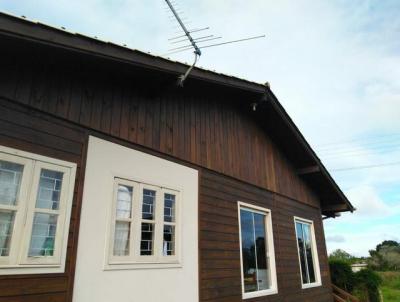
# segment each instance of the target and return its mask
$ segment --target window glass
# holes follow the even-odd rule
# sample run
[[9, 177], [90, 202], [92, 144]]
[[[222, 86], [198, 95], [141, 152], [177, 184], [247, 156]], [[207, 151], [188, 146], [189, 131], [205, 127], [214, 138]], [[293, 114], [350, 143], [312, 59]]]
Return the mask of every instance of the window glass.
[[114, 236], [113, 255], [118, 256], [125, 256], [129, 255], [130, 251], [130, 241], [131, 223], [132, 211], [133, 191], [133, 187], [121, 184], [118, 184], [117, 191], [116, 209], [115, 218], [116, 218], [115, 225]]
[[6, 161], [0, 160], [0, 204], [7, 205], [16, 205], [18, 200], [18, 196], [21, 182], [23, 169], [23, 165]]
[[153, 255], [153, 250], [154, 230], [154, 224], [148, 223], [142, 223], [141, 226], [141, 238], [140, 255]]
[[12, 211], [0, 211], [0, 256], [9, 256], [10, 246], [12, 233], [14, 218], [14, 212]]
[[175, 222], [175, 195], [165, 193], [164, 196], [164, 221], [167, 222]]
[[148, 220], [154, 220], [155, 206], [156, 191], [145, 189], [143, 189], [143, 197], [142, 214], [142, 218]]
[[115, 229], [114, 242], [114, 247], [113, 254], [117, 256], [124, 256], [129, 255], [130, 230], [130, 222], [126, 222], [116, 221]]
[[244, 209], [240, 209], [240, 214], [242, 254], [243, 280], [245, 293], [268, 289], [271, 287], [270, 277], [270, 271], [266, 251], [266, 236], [265, 215]]
[[60, 197], [62, 182], [63, 173], [61, 172], [44, 169], [41, 170], [39, 185], [38, 194], [36, 204], [36, 208], [46, 209], [57, 210], [59, 209]]
[[303, 229], [303, 224], [296, 222], [296, 226], [297, 242], [298, 244], [300, 261], [301, 269], [303, 283], [308, 283], [308, 275], [306, 267], [306, 262], [304, 246]]
[[306, 222], [300, 221], [295, 222], [296, 229], [296, 233], [299, 255], [301, 269], [302, 281], [303, 284], [308, 284], [317, 282], [316, 278], [315, 269], [314, 265], [315, 261], [313, 253], [313, 249], [315, 244], [312, 240], [311, 228], [311, 224]]
[[0, 146], [0, 267], [7, 267], [7, 270], [0, 270], [1, 275], [20, 270], [28, 274], [43, 272], [61, 272], [65, 263], [67, 244], [68, 229], [73, 196], [73, 186], [76, 169], [76, 164], [14, 149]]
[[[115, 210], [113, 214], [114, 231], [111, 235], [110, 246], [109, 250], [110, 256], [109, 263], [118, 262], [122, 261], [127, 264], [132, 264], [144, 261], [154, 263], [160, 262], [165, 263], [169, 262], [173, 263], [177, 261], [177, 234], [179, 234], [179, 226], [177, 222], [177, 207], [179, 192], [169, 189], [149, 184], [145, 184], [125, 179], [115, 178], [114, 183], [116, 192], [113, 206]], [[121, 256], [125, 258], [117, 258]]]
[[175, 255], [175, 226], [171, 225], [164, 225], [164, 232], [163, 251], [163, 256], [168, 256]]
[[28, 257], [46, 256], [53, 256], [57, 224], [58, 215], [54, 215], [42, 213], [35, 213], [33, 222], [32, 233], [29, 250]]
[[266, 240], [265, 236], [266, 232], [265, 221], [265, 215], [260, 214], [256, 213], [253, 213], [254, 219], [254, 227], [255, 239], [257, 266], [258, 290], [268, 289], [270, 286], [269, 273], [270, 273], [267, 262], [266, 253]]
[[132, 200], [132, 198], [133, 188], [129, 186], [119, 184], [118, 187], [117, 199], [116, 214], [116, 218], [131, 218]]
[[316, 280], [315, 277], [313, 261], [312, 249], [311, 234], [311, 229], [309, 224], [303, 224], [304, 242], [305, 246], [305, 250], [307, 266], [309, 278], [309, 282], [313, 284]]

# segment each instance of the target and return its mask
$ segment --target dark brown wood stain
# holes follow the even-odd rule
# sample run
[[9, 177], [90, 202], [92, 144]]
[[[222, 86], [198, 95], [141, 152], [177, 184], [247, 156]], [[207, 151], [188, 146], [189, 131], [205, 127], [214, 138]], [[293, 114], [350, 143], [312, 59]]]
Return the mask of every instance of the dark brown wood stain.
[[[189, 85], [181, 90], [161, 87], [163, 79], [153, 78], [127, 72], [121, 74], [120, 66], [110, 67], [106, 64], [92, 64], [82, 57], [66, 57], [61, 53], [48, 60], [40, 51], [31, 53], [39, 61], [34, 64], [27, 60], [18, 60], [9, 53], [4, 53], [0, 73], [0, 144], [19, 149], [77, 163], [78, 167], [71, 218], [65, 273], [36, 275], [0, 276], [0, 301], [72, 301], [73, 283], [75, 268], [87, 143], [89, 134], [94, 135], [195, 168], [199, 170], [199, 243], [200, 301], [241, 301], [240, 264], [237, 204], [239, 200], [271, 209], [272, 214], [279, 294], [248, 300], [253, 301], [332, 301], [319, 198], [302, 179], [296, 175], [294, 166], [279, 149], [260, 123], [255, 121], [250, 108], [243, 107], [239, 101], [244, 95], [214, 90], [206, 85], [198, 88]], [[301, 289], [299, 268], [293, 219], [294, 215], [314, 220], [323, 286], [305, 290]]]

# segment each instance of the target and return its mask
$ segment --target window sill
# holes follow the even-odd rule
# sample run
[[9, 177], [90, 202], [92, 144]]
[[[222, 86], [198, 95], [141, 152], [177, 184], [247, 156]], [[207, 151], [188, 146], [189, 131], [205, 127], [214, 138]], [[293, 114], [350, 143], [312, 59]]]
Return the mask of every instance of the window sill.
[[263, 290], [255, 292], [246, 293], [242, 293], [242, 297], [243, 299], [247, 299], [264, 296], [276, 294], [278, 293], [278, 290], [276, 289], [269, 289], [267, 290]]
[[314, 282], [316, 283], [304, 284], [302, 285], [302, 289], [306, 289], [311, 288], [322, 286], [322, 283], [320, 282]]
[[133, 263], [128, 263], [124, 262], [126, 263], [110, 263], [105, 265], [104, 267], [104, 271], [122, 270], [126, 270], [147, 269], [158, 269], [177, 268], [181, 268], [183, 267], [182, 263], [178, 262], [166, 262], [148, 263], [150, 262], [144, 263], [137, 262]]
[[34, 274], [38, 274], [59, 273], [64, 273], [65, 271], [65, 267], [58, 264], [57, 265], [43, 264], [34, 264], [30, 265], [14, 265], [0, 266], [0, 275], [11, 275]]

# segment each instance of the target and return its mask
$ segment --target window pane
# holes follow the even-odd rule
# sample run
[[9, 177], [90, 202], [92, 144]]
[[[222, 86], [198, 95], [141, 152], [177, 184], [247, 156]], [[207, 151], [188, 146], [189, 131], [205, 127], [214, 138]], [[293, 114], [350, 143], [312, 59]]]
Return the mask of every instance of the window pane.
[[315, 278], [312, 250], [311, 233], [311, 228], [309, 224], [303, 224], [304, 239], [306, 252], [307, 265], [308, 269], [309, 277], [309, 282], [312, 283], [316, 281]]
[[144, 189], [143, 192], [143, 197], [142, 214], [142, 218], [145, 219], [150, 220], [154, 220], [155, 200], [156, 196], [156, 192], [152, 190]]
[[251, 212], [240, 209], [241, 230], [242, 250], [242, 256], [243, 260], [242, 265], [243, 265], [244, 289], [245, 292], [252, 292], [258, 290], [257, 282], [256, 261], [255, 243], [254, 236], [254, 225], [253, 216]]
[[124, 256], [129, 255], [129, 248], [130, 226], [130, 222], [123, 222], [117, 221], [115, 225], [114, 246], [113, 254], [116, 256]]
[[7, 205], [16, 205], [18, 198], [22, 175], [23, 169], [23, 165], [18, 164], [10, 162], [0, 160], [0, 204]]
[[132, 198], [133, 188], [129, 186], [123, 185], [118, 185], [117, 201], [116, 212], [116, 218], [131, 218]]
[[300, 261], [301, 267], [301, 272], [302, 276], [303, 284], [305, 284], [309, 283], [309, 281], [307, 273], [305, 255], [304, 245], [303, 230], [303, 224], [298, 222], [296, 222], [296, 229], [297, 241], [299, 252]]
[[153, 254], [153, 250], [154, 230], [154, 224], [148, 223], [142, 223], [141, 226], [141, 238], [140, 255], [151, 255]]
[[12, 233], [14, 220], [14, 212], [0, 212], [0, 256], [7, 256], [9, 255], [9, 251]]
[[33, 221], [31, 241], [28, 256], [32, 257], [35, 256], [53, 256], [57, 224], [58, 215], [54, 215], [41, 213], [35, 213]]
[[41, 170], [37, 199], [36, 204], [36, 208], [50, 209], [55, 210], [59, 210], [60, 195], [62, 183], [63, 173], [61, 172], [44, 169]]
[[164, 221], [169, 222], [175, 222], [175, 195], [169, 194], [164, 194]]
[[258, 286], [258, 290], [270, 289], [270, 272], [267, 261], [266, 252], [266, 240], [265, 236], [266, 232], [265, 223], [265, 215], [260, 214], [256, 213], [253, 213], [254, 217], [254, 227], [256, 251], [257, 268]]
[[164, 225], [164, 232], [163, 251], [163, 256], [175, 255], [175, 227], [170, 225]]

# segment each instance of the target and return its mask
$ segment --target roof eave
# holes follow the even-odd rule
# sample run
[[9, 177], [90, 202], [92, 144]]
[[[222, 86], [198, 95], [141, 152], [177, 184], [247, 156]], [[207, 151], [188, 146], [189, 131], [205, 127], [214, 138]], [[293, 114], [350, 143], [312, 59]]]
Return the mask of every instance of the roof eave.
[[[172, 74], [177, 76], [187, 71], [188, 65], [153, 55], [112, 43], [102, 41], [89, 37], [48, 26], [43, 24], [30, 21], [6, 14], [0, 12], [0, 34], [60, 48], [120, 62], [156, 71]], [[229, 87], [257, 94], [264, 99], [267, 94], [267, 100], [271, 102], [273, 108], [286, 124], [296, 138], [297, 141], [320, 169], [321, 177], [327, 179], [339, 198], [338, 202], [346, 204], [348, 211], [354, 211], [355, 209], [333, 179], [313, 150], [273, 93], [268, 86], [235, 77], [217, 73], [199, 68], [194, 68], [190, 75], [190, 78], [207, 82], [226, 87]]]

